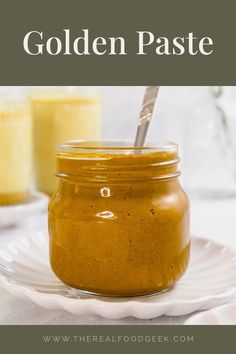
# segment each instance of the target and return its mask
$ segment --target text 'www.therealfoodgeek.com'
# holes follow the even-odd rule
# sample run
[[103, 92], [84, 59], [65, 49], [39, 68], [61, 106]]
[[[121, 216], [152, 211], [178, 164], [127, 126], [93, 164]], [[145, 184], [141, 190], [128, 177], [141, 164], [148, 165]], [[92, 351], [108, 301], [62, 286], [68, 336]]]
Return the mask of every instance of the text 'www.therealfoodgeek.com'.
[[42, 337], [42, 342], [50, 344], [73, 344], [77, 343], [80, 344], [84, 343], [86, 344], [99, 343], [104, 344], [121, 343], [119, 344], [129, 343], [133, 344], [138, 343], [184, 343], [189, 344], [194, 343], [194, 336], [188, 335], [175, 335], [171, 336], [167, 335], [144, 335], [146, 336], [140, 335], [118, 335], [114, 336], [106, 335], [71, 335], [67, 336], [61, 335], [46, 335]]

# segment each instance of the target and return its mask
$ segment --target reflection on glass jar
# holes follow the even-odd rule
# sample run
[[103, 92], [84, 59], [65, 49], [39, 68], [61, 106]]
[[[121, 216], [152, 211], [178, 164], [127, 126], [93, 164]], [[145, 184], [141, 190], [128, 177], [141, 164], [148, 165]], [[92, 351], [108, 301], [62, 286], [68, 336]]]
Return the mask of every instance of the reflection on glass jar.
[[56, 187], [56, 180], [54, 176], [55, 168], [56, 163], [54, 153], [57, 144], [65, 140], [82, 139], [99, 139], [101, 130], [101, 101], [99, 95], [85, 91], [81, 89], [66, 87], [68, 88], [46, 89], [36, 92], [32, 95], [31, 102], [33, 121], [34, 154], [35, 184], [37, 189], [48, 194], [52, 194]]
[[50, 202], [49, 211], [50, 253], [51, 266], [55, 273], [64, 283], [81, 290], [93, 293], [124, 296], [129, 295], [138, 295], [161, 292], [173, 286], [184, 273], [188, 265], [190, 246], [189, 223], [189, 208], [188, 199], [179, 182], [178, 178], [179, 174], [177, 166], [179, 160], [176, 144], [168, 143], [148, 148], [136, 149], [120, 143], [119, 147], [113, 143], [68, 142], [59, 146], [57, 153], [57, 175], [59, 179], [59, 185]]
[[31, 151], [32, 147], [31, 142], [31, 121], [27, 103], [21, 95], [14, 95], [10, 93], [8, 94], [0, 94], [0, 205], [3, 205], [19, 203], [24, 201], [28, 198], [29, 194], [31, 178]]

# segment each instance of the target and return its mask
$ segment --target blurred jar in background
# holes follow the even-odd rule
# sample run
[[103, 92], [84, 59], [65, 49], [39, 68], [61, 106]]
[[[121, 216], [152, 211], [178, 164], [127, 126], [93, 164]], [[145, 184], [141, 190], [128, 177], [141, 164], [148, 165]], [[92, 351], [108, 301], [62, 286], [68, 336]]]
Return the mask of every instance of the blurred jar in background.
[[183, 169], [185, 172], [185, 178], [184, 182], [186, 190], [193, 196], [211, 198], [231, 197], [236, 195], [236, 97], [236, 88], [232, 88], [234, 95], [230, 93], [228, 88], [220, 87], [203, 87], [201, 96], [198, 97], [198, 101], [186, 120], [184, 142], [184, 148]]
[[54, 154], [56, 149], [57, 144], [66, 140], [75, 140], [82, 139], [95, 140], [100, 139], [101, 129], [101, 97], [90, 88], [66, 87], [59, 87], [55, 88], [45, 88], [35, 91], [31, 96], [31, 106], [33, 121], [34, 166], [35, 180], [35, 188], [50, 195], [55, 191], [57, 182], [55, 177], [56, 163]]
[[29, 195], [31, 179], [31, 163], [32, 141], [31, 121], [29, 109], [27, 102], [23, 94], [15, 93], [14, 90], [9, 88], [8, 90], [1, 90], [0, 93], [0, 205], [16, 204], [25, 201]]

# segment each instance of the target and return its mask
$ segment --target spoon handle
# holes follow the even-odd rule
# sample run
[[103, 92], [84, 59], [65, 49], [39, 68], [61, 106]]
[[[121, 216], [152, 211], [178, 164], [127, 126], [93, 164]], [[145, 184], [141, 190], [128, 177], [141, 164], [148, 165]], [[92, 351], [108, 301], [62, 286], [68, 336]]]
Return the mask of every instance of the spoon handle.
[[159, 86], [148, 86], [145, 91], [142, 107], [138, 121], [138, 127], [135, 140], [135, 147], [141, 147], [144, 145], [149, 125], [150, 121], [152, 117], [155, 105], [155, 104], [159, 90]]

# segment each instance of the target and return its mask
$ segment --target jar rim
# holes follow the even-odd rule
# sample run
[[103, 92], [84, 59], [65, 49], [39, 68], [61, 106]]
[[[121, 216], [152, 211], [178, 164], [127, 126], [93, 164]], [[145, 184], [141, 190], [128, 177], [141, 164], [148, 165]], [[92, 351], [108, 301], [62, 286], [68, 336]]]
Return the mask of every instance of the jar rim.
[[56, 154], [57, 160], [57, 171], [56, 176], [63, 178], [69, 177], [71, 179], [79, 176], [91, 181], [111, 180], [134, 180], [139, 181], [140, 179], [151, 180], [156, 180], [171, 179], [179, 176], [179, 172], [176, 167], [179, 161], [177, 144], [169, 142], [159, 143], [150, 143], [149, 141], [145, 147], [134, 147], [133, 142], [129, 141], [114, 140], [110, 141], [97, 141], [75, 140], [69, 141], [59, 144]]
[[137, 147], [133, 146], [133, 141], [129, 140], [118, 140], [112, 140], [71, 140], [62, 142], [58, 144], [56, 149], [56, 153], [67, 153], [92, 154], [97, 154], [101, 153], [102, 155], [111, 154], [117, 154], [121, 155], [126, 154], [134, 154], [138, 152], [146, 153], [159, 152], [178, 152], [178, 147], [177, 143], [170, 141], [165, 141], [157, 143], [156, 142], [148, 141], [144, 147]]

